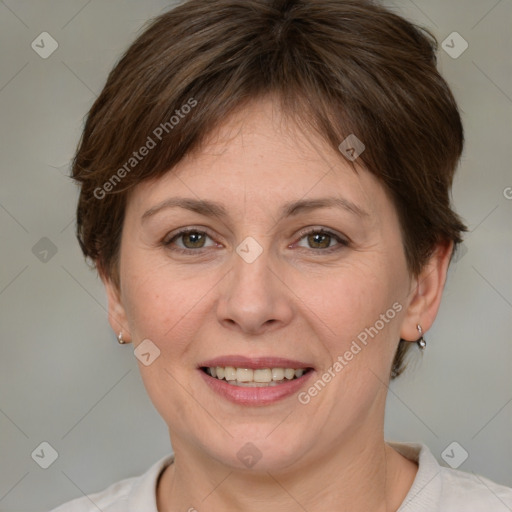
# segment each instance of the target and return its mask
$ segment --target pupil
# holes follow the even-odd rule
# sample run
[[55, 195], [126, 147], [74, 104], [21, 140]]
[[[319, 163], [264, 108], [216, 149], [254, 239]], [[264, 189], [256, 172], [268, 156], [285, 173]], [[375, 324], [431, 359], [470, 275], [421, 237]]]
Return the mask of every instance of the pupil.
[[[197, 248], [198, 247], [202, 247], [202, 241], [204, 244], [204, 237], [202, 234], [195, 232], [191, 232], [193, 233], [188, 233], [184, 236], [185, 241], [189, 241], [192, 246], [193, 247]], [[184, 244], [187, 245], [187, 243]]]
[[[309, 241], [311, 245], [317, 244], [321, 244], [321, 248], [324, 248], [329, 246], [329, 241], [330, 237], [331, 236], [324, 233], [319, 233], [311, 235], [310, 234]], [[327, 241], [327, 244], [321, 242], [324, 242]]]

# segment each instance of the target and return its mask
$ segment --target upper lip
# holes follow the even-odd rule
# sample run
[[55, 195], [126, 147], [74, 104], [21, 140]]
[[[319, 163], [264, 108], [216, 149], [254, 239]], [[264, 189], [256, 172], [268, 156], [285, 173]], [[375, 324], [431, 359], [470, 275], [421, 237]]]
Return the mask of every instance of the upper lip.
[[255, 369], [272, 368], [284, 368], [303, 369], [312, 368], [312, 365], [296, 360], [278, 357], [263, 356], [257, 357], [249, 357], [238, 355], [229, 355], [227, 356], [222, 356], [202, 362], [199, 367], [228, 367]]

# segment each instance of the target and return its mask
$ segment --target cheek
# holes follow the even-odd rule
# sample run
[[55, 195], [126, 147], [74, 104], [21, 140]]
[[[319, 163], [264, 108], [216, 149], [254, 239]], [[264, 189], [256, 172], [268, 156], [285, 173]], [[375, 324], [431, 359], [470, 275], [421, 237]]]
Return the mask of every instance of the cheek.
[[207, 306], [218, 279], [214, 272], [203, 272], [195, 276], [189, 271], [185, 272], [161, 259], [156, 260], [146, 253], [126, 259], [123, 293], [126, 312], [135, 342], [149, 337], [164, 352], [181, 352], [186, 349], [188, 342], [200, 326], [201, 315]]
[[405, 286], [402, 273], [392, 266], [387, 264], [383, 258], [372, 258], [372, 262], [356, 264], [334, 270], [321, 276], [297, 279], [293, 285], [302, 299], [304, 306], [301, 311], [311, 322], [328, 355], [325, 364], [330, 365], [340, 356], [349, 359], [351, 368], [370, 366], [380, 374], [385, 371], [399, 338], [403, 297]]
[[301, 296], [322, 321], [337, 334], [342, 336], [364, 328], [369, 321], [375, 321], [381, 312], [391, 306], [393, 293], [392, 287], [387, 280], [385, 270], [375, 265], [359, 263], [327, 272], [317, 278], [309, 277], [303, 278], [301, 283], [297, 282], [296, 286], [302, 289]]
[[212, 309], [210, 293], [218, 280], [212, 272], [190, 277], [190, 272], [185, 276], [175, 267], [165, 262], [152, 260], [150, 256], [137, 258], [131, 255], [131, 260], [126, 260], [124, 279], [124, 290], [125, 306], [135, 346], [145, 339], [151, 340], [159, 349], [161, 355], [149, 366], [138, 363], [141, 376], [148, 394], [156, 408], [169, 425], [177, 423], [176, 417], [184, 425], [197, 422], [195, 406], [188, 393], [182, 390], [190, 376], [190, 371], [197, 362], [197, 354], [194, 354], [194, 340], [201, 338], [198, 333], [205, 321], [206, 311]]

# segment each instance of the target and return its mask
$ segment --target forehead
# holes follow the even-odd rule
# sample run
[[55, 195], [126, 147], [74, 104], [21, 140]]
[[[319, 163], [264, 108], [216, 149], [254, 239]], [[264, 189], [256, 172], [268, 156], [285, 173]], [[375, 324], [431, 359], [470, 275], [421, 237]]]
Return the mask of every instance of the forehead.
[[159, 178], [139, 184], [133, 192], [128, 206], [142, 208], [165, 200], [170, 193], [198, 199], [217, 198], [228, 204], [255, 202], [266, 209], [276, 202], [283, 203], [308, 197], [338, 196], [357, 205], [365, 210], [374, 211], [379, 201], [378, 195], [383, 196], [384, 190], [377, 178], [356, 163], [355, 167], [318, 135], [301, 127], [288, 116], [282, 115], [277, 103], [267, 98], [252, 103], [232, 115], [206, 138], [201, 147], [181, 160], [174, 168]]

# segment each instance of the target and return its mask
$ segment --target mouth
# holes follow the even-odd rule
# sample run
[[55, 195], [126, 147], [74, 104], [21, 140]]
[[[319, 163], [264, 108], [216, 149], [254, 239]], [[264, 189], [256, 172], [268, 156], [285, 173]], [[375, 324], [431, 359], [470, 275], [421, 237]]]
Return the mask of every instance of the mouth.
[[304, 375], [312, 371], [312, 368], [285, 368], [281, 367], [269, 368], [256, 368], [256, 369], [244, 367], [222, 366], [210, 366], [199, 368], [205, 373], [211, 377], [221, 381], [224, 381], [233, 386], [246, 387], [269, 387], [278, 386], [293, 380], [299, 379]]
[[225, 356], [200, 363], [198, 370], [205, 383], [216, 395], [242, 406], [260, 406], [269, 405], [280, 401], [297, 393], [308, 382], [315, 371], [314, 367], [299, 361], [289, 359], [270, 357], [249, 358], [241, 356]]

